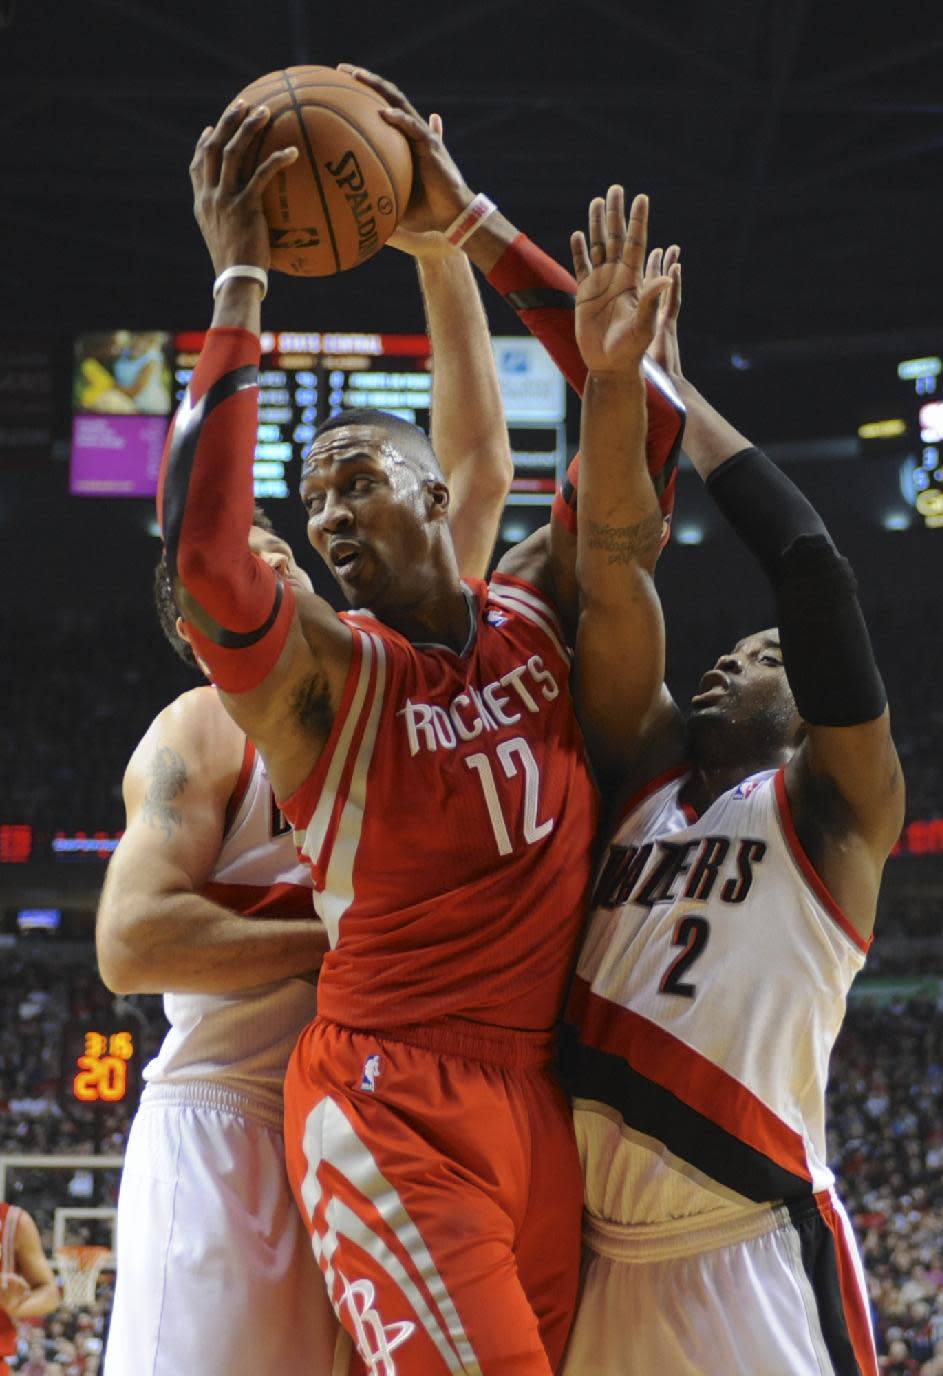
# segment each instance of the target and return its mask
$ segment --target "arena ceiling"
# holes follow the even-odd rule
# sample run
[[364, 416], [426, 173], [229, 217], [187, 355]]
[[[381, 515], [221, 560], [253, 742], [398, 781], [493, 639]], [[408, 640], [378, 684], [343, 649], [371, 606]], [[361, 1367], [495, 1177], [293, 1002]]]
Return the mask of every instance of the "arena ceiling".
[[[688, 336], [721, 355], [763, 345], [829, 353], [865, 336], [938, 351], [943, 340], [943, 25], [938, 0], [897, 7], [840, 0], [681, 0], [668, 7], [623, 0], [362, 0], [331, 7], [323, 0], [157, 0], [0, 0], [0, 168], [0, 276], [5, 328], [180, 327], [202, 326], [209, 312], [210, 266], [190, 214], [187, 168], [195, 136], [245, 83], [269, 69], [301, 62], [357, 61], [394, 78], [423, 110], [443, 113], [449, 145], [473, 187], [487, 190], [515, 221], [560, 256], [590, 197], [613, 179], [651, 193], [656, 236], [684, 245]], [[272, 325], [301, 328], [411, 329], [418, 323], [412, 272], [400, 256], [386, 251], [372, 264], [333, 280], [277, 283], [266, 310]]]

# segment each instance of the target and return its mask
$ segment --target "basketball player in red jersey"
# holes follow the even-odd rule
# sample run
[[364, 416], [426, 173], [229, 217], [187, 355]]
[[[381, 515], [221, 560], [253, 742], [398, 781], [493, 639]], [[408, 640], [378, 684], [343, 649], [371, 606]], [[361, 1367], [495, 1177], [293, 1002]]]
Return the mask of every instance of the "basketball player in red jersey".
[[9, 1376], [10, 1368], [5, 1359], [17, 1351], [17, 1323], [22, 1320], [41, 1317], [54, 1311], [60, 1304], [60, 1295], [51, 1265], [45, 1255], [37, 1225], [25, 1209], [0, 1201], [0, 1376]]
[[[686, 447], [716, 504], [759, 562], [775, 593], [779, 627], [743, 638], [706, 673], [684, 724], [659, 675], [640, 681], [633, 665], [640, 643], [664, 644], [660, 609], [643, 561], [657, 538], [656, 505], [622, 463], [597, 463], [641, 417], [643, 397], [637, 363], [615, 433], [589, 436], [586, 411], [578, 524], [581, 666], [612, 688], [583, 704], [583, 725], [619, 818], [597, 885], [567, 1015], [575, 1033], [575, 1118], [586, 1184], [582, 1297], [562, 1370], [569, 1376], [677, 1376], [718, 1371], [776, 1376], [877, 1376], [861, 1263], [825, 1157], [824, 1100], [828, 1060], [843, 1015], [847, 990], [870, 945], [881, 872], [903, 821], [903, 785], [884, 694], [849, 570], [814, 510], [788, 479], [703, 399], [683, 376], [675, 332], [681, 289], [677, 248], [666, 256], [670, 286], [654, 345], [687, 407]], [[584, 324], [605, 310], [626, 336], [638, 314], [639, 273], [629, 273], [620, 188], [592, 207], [588, 249], [577, 243], [577, 337], [591, 360]], [[606, 375], [606, 354], [591, 365], [609, 387], [626, 383]], [[662, 254], [654, 253], [647, 276], [660, 281]]]
[[[228, 710], [258, 744], [277, 796], [314, 873], [315, 904], [333, 940], [319, 983], [319, 1017], [300, 1041], [286, 1081], [286, 1141], [290, 1171], [335, 1306], [366, 1364], [403, 1374], [468, 1371], [548, 1376], [562, 1352], [575, 1292], [581, 1190], [568, 1109], [548, 1070], [551, 1034], [583, 914], [596, 802], [568, 692], [569, 660], [540, 564], [514, 552], [490, 587], [460, 581], [447, 526], [448, 492], [422, 433], [375, 413], [339, 418], [322, 429], [306, 461], [301, 485], [313, 539], [348, 597], [370, 610], [336, 616], [325, 604], [305, 604], [247, 551], [261, 289], [234, 271], [219, 283], [214, 325], [173, 428], [163, 466], [160, 505], [175, 592], [194, 648], [210, 667]], [[268, 237], [259, 201], [261, 187], [292, 154], [275, 154], [243, 186], [237, 172], [258, 121], [237, 106], [200, 139], [192, 168], [198, 217], [217, 271], [268, 265]]]
[[[145, 1073], [146, 1087], [129, 1139], [118, 1209], [118, 1284], [105, 1362], [107, 1376], [196, 1370], [207, 1376], [246, 1369], [277, 1370], [281, 1376], [327, 1376], [334, 1369], [336, 1322], [285, 1176], [281, 1085], [291, 1047], [316, 1010], [313, 976], [324, 952], [323, 926], [313, 918], [310, 870], [297, 859], [290, 829], [277, 809], [260, 758], [209, 687], [188, 692], [158, 716], [133, 757], [124, 782], [129, 824], [110, 865], [97, 922], [98, 955], [104, 979], [117, 992], [163, 991], [171, 1031]], [[494, 369], [480, 366], [491, 354], [487, 326], [469, 266], [462, 255], [433, 235], [413, 236], [406, 221], [394, 243], [417, 258], [433, 358], [432, 428], [458, 497], [450, 516], [462, 570], [476, 577], [487, 567], [512, 469]], [[300, 605], [312, 595], [310, 582], [262, 512], [255, 510], [248, 547], [290, 585]], [[179, 632], [164, 560], [154, 583], [163, 630], [182, 657], [196, 664]], [[458, 424], [469, 406], [476, 424]], [[340, 1371], [346, 1339], [335, 1357]]]

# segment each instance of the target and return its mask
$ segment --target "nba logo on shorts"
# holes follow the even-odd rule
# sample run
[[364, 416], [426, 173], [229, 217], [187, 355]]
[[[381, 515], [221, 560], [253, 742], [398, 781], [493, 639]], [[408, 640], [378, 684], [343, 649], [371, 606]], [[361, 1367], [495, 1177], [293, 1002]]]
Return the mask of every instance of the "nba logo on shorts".
[[374, 1093], [376, 1087], [376, 1081], [379, 1077], [381, 1072], [381, 1057], [377, 1054], [368, 1057], [364, 1063], [359, 1088], [363, 1091]]
[[740, 800], [746, 800], [759, 786], [759, 781], [755, 780], [747, 780], [740, 784], [734, 792], [733, 797]]

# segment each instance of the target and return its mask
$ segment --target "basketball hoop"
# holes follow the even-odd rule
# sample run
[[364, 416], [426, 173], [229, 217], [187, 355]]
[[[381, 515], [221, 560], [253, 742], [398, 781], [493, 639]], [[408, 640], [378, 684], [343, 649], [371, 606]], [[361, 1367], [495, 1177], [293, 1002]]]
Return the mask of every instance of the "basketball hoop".
[[107, 1263], [114, 1264], [114, 1253], [105, 1246], [79, 1245], [62, 1245], [55, 1249], [59, 1276], [62, 1286], [64, 1306], [71, 1309], [94, 1305], [99, 1276]]

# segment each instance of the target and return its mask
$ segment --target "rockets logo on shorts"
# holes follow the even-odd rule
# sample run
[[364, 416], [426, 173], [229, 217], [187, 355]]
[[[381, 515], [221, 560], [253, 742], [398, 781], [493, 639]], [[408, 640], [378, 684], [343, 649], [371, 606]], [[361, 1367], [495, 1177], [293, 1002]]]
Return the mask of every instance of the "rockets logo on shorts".
[[359, 1088], [363, 1091], [370, 1092], [375, 1092], [377, 1080], [381, 1072], [381, 1058], [377, 1053], [366, 1059], [363, 1066], [360, 1084]]
[[338, 1271], [338, 1277], [343, 1285], [343, 1293], [337, 1305], [338, 1314], [345, 1305], [351, 1317], [356, 1348], [371, 1376], [396, 1376], [396, 1368], [392, 1353], [415, 1333], [416, 1325], [412, 1321], [406, 1320], [385, 1325], [374, 1306], [375, 1290], [373, 1283], [365, 1278], [352, 1283]]

